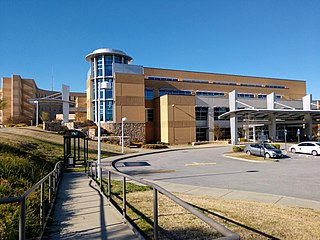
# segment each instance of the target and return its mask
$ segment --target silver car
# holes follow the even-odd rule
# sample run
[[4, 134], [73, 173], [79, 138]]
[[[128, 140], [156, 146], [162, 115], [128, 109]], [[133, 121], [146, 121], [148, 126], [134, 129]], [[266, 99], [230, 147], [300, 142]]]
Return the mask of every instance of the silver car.
[[248, 144], [244, 149], [244, 152], [249, 155], [264, 156], [267, 158], [280, 158], [283, 156], [281, 150], [274, 147], [273, 145], [269, 144], [251, 143], [252, 144]]

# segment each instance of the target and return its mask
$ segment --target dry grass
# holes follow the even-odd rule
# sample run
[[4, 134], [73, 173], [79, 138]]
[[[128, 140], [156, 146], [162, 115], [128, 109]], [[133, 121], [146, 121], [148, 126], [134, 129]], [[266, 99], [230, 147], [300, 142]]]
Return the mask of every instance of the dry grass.
[[264, 159], [264, 158], [260, 156], [248, 155], [246, 153], [242, 152], [226, 152], [228, 153], [224, 153], [224, 155], [232, 157], [240, 158], [246, 160], [263, 161], [274, 161], [277, 159], [270, 158], [269, 160], [268, 158]]
[[[9, 142], [7, 141], [15, 142], [20, 141], [18, 142], [32, 141], [36, 142], [40, 141], [44, 141], [50, 143], [59, 147], [63, 150], [63, 136], [58, 134], [54, 132], [48, 132], [36, 127], [26, 127], [16, 128], [0, 128], [0, 142]], [[121, 146], [116, 145], [108, 144], [102, 142], [101, 146], [102, 152], [101, 151], [102, 157], [108, 157], [113, 156], [121, 152]], [[97, 142], [93, 141], [89, 141], [89, 159], [97, 159]], [[131, 150], [126, 148], [126, 152], [134, 152]], [[63, 155], [63, 152], [60, 153]]]
[[[231, 200], [226, 200], [182, 194], [176, 194], [182, 199], [199, 207], [201, 211], [240, 235], [242, 239], [320, 239], [320, 211], [295, 207], [279, 206], [271, 204]], [[161, 239], [175, 238], [176, 239], [207, 239], [216, 237], [216, 232], [209, 229], [206, 225], [173, 202], [160, 194], [159, 197], [159, 224], [162, 229]], [[127, 194], [127, 199], [131, 206], [127, 211], [132, 220], [147, 233], [147, 235], [152, 236], [153, 207], [152, 202], [152, 191], [146, 192], [136, 192]]]

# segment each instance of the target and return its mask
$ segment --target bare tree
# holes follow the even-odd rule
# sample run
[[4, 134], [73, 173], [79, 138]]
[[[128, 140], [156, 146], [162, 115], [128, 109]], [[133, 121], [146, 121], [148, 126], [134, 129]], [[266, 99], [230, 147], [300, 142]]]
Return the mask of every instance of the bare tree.
[[49, 113], [47, 112], [41, 112], [40, 117], [40, 119], [44, 122], [49, 121], [50, 117], [49, 119]]

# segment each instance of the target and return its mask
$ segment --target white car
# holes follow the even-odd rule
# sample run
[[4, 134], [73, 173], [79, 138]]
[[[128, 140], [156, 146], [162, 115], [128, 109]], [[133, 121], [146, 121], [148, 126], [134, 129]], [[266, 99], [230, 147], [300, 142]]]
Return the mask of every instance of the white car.
[[319, 142], [305, 141], [307, 142], [302, 142], [298, 144], [293, 145], [288, 149], [293, 153], [304, 153], [311, 154], [315, 156], [319, 155], [320, 153], [320, 144]]

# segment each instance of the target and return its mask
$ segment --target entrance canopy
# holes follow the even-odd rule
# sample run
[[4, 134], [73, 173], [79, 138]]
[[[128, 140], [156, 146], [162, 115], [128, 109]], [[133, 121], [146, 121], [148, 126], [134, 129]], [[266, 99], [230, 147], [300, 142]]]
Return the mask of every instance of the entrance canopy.
[[232, 115], [235, 114], [238, 116], [239, 120], [244, 119], [246, 119], [250, 121], [258, 121], [256, 122], [266, 121], [266, 123], [271, 115], [275, 118], [277, 122], [282, 122], [284, 121], [289, 122], [298, 121], [300, 122], [305, 120], [307, 116], [309, 117], [310, 116], [313, 123], [317, 123], [320, 122], [320, 110], [303, 110], [281, 109], [274, 109], [270, 110], [266, 109], [241, 109], [233, 111], [227, 112], [219, 116], [220, 121], [221, 120], [229, 120]]
[[[219, 120], [230, 120], [231, 143], [234, 145], [238, 144], [238, 126], [245, 128], [247, 132], [253, 131], [253, 140], [256, 140], [255, 127], [259, 126], [259, 127], [263, 126], [264, 130], [268, 130], [268, 138], [274, 141], [279, 139], [277, 133], [278, 125], [282, 125], [284, 127], [283, 132], [287, 135], [286, 127], [288, 126], [292, 127], [295, 125], [297, 132], [298, 140], [301, 133], [300, 128], [303, 128], [303, 138], [311, 140], [312, 138], [312, 124], [316, 123], [320, 123], [320, 110], [314, 109], [315, 105], [312, 101], [312, 96], [308, 95], [302, 98], [301, 104], [303, 109], [290, 106], [289, 107], [290, 101], [277, 101], [276, 98], [275, 93], [271, 93], [266, 96], [266, 109], [258, 108], [249, 104], [253, 104], [255, 102], [245, 103], [238, 100], [238, 94], [236, 90], [229, 93], [229, 107], [230, 111], [219, 116]], [[265, 139], [266, 137], [265, 133], [261, 133], [261, 139]], [[238, 104], [243, 106], [246, 108], [238, 108]]]

